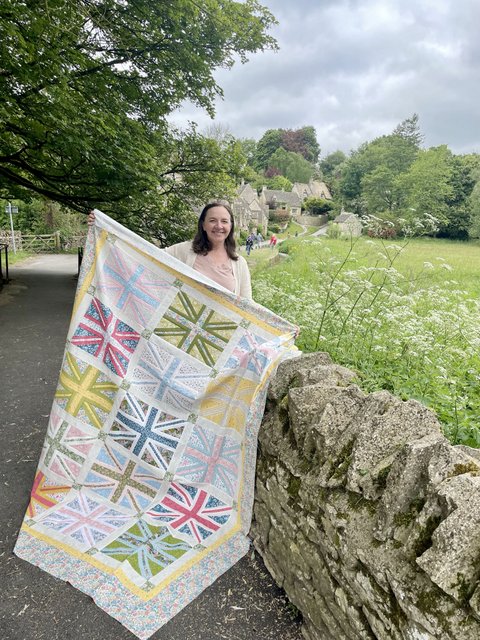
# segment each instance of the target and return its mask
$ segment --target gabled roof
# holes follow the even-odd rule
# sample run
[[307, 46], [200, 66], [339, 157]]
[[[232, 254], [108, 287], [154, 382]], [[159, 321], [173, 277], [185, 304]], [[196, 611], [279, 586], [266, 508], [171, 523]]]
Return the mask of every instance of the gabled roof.
[[355, 220], [356, 221], [360, 222], [360, 220], [357, 215], [349, 212], [343, 212], [333, 220], [333, 222], [338, 223], [351, 222]]
[[292, 188], [292, 192], [296, 192], [302, 201], [306, 198], [311, 196], [320, 197], [327, 199], [332, 199], [330, 192], [325, 182], [320, 181], [316, 180], [312, 180], [308, 183], [294, 183]]
[[237, 197], [245, 201], [249, 204], [256, 200], [258, 201], [258, 196], [256, 190], [253, 189], [251, 185], [247, 183], [239, 186], [237, 193]]
[[277, 203], [284, 203], [292, 207], [301, 207], [301, 202], [297, 194], [292, 192], [286, 192], [282, 190], [272, 190], [264, 189], [263, 193], [264, 193], [266, 201], [271, 202], [274, 198]]

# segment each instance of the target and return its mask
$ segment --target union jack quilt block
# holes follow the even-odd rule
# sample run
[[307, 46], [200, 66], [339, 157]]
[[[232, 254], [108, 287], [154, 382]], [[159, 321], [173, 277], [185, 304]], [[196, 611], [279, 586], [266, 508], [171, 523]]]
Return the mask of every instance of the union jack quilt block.
[[30, 499], [15, 549], [16, 554], [90, 595], [97, 604], [143, 640], [149, 637], [246, 553], [253, 501], [256, 438], [263, 412], [268, 379], [282, 359], [299, 355], [293, 343], [296, 328], [257, 304], [235, 296], [97, 211], [95, 225], [89, 232], [62, 366]]

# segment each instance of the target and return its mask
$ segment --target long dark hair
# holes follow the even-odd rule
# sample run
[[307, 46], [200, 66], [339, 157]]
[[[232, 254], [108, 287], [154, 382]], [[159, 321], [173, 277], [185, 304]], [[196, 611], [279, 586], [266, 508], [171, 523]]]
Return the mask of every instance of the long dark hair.
[[203, 227], [203, 223], [209, 210], [214, 207], [220, 206], [226, 209], [230, 215], [231, 227], [230, 231], [224, 242], [225, 248], [228, 255], [231, 260], [239, 260], [236, 251], [236, 244], [234, 236], [234, 218], [233, 213], [229, 205], [223, 202], [217, 201], [219, 202], [211, 202], [204, 207], [199, 218], [197, 231], [192, 243], [192, 248], [195, 253], [205, 255], [210, 251], [212, 247], [207, 235]]

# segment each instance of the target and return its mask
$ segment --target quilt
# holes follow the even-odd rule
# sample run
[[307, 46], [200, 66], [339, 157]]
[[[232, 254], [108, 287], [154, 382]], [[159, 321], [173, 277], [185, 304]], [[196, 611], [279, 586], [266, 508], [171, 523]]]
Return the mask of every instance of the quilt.
[[247, 552], [253, 497], [257, 434], [264, 409], [267, 381], [280, 361], [299, 354], [294, 345], [295, 327], [253, 302], [237, 297], [96, 210], [96, 223], [89, 231], [61, 371], [29, 503], [14, 553], [88, 594], [103, 609], [143, 640], [149, 637]]

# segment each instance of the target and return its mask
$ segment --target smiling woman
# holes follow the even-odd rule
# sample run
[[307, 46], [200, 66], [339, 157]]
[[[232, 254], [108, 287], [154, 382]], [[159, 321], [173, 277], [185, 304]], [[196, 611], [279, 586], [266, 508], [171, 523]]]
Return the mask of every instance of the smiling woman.
[[224, 203], [212, 202], [204, 207], [198, 221], [198, 229], [193, 241], [179, 243], [165, 249], [170, 254], [216, 282], [216, 283], [242, 297], [252, 299], [250, 275], [246, 261], [242, 256], [237, 255], [234, 234], [234, 221], [233, 214], [229, 206]]
[[[197, 232], [193, 240], [179, 243], [166, 248], [165, 251], [215, 282], [224, 288], [244, 298], [252, 299], [252, 294], [250, 274], [246, 260], [241, 256], [237, 255], [234, 234], [234, 219], [232, 210], [225, 202], [213, 202], [206, 205], [199, 216]], [[95, 215], [93, 211], [88, 215], [88, 225], [95, 225]]]

